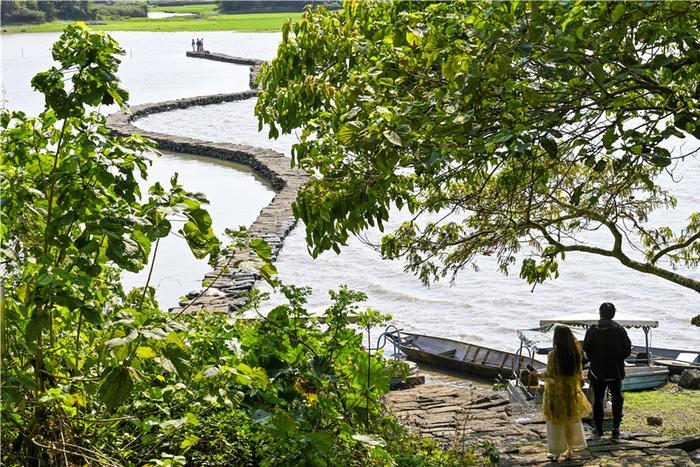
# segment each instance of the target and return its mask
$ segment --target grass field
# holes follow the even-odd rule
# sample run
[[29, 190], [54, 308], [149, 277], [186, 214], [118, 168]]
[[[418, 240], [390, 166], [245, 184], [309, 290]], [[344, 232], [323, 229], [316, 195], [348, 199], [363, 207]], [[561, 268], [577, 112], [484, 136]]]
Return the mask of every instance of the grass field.
[[[665, 435], [691, 435], [700, 434], [700, 391], [684, 390], [672, 390], [676, 385], [668, 385], [664, 388], [656, 391], [628, 392], [624, 394], [625, 399], [624, 406], [624, 415], [622, 427], [622, 431], [643, 431], [656, 430]], [[646, 422], [647, 415], [661, 417], [664, 424], [660, 427], [648, 426]]]
[[[236, 14], [237, 15], [218, 14], [213, 4], [187, 5], [165, 7], [151, 7], [148, 11], [160, 12], [193, 13], [193, 16], [186, 16], [158, 19], [136, 18], [102, 21], [98, 24], [90, 24], [91, 29], [109, 31], [156, 31], [165, 32], [188, 31], [229, 31], [256, 32], [279, 31], [284, 23], [288, 19], [295, 21], [300, 18], [301, 13]], [[70, 22], [60, 21], [55, 21], [48, 23], [32, 25], [4, 26], [1, 31], [10, 33], [21, 32], [60, 32]]]
[[216, 13], [217, 4], [197, 4], [185, 5], [163, 6], [149, 6], [149, 12], [162, 12], [185, 13]]

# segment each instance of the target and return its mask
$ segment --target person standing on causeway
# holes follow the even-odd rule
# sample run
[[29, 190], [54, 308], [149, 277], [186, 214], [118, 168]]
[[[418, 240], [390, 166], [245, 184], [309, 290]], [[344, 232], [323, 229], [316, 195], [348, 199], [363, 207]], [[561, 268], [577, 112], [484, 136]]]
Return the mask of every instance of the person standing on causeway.
[[623, 396], [621, 390], [621, 385], [625, 375], [624, 364], [626, 359], [631, 353], [631, 343], [626, 331], [622, 326], [613, 321], [616, 309], [612, 303], [606, 302], [599, 306], [600, 319], [596, 325], [592, 325], [587, 331], [583, 343], [583, 349], [590, 363], [589, 373], [589, 379], [594, 392], [593, 416], [595, 425], [594, 430], [595, 437], [603, 436], [604, 401], [606, 390], [610, 391], [612, 403], [613, 419], [612, 439], [618, 439], [620, 435], [620, 426], [623, 414]]

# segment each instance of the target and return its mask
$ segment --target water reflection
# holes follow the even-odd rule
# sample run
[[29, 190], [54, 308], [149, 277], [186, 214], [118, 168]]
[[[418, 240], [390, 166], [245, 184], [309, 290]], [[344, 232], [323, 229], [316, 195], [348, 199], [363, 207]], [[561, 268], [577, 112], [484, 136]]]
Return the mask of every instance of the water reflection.
[[[245, 166], [238, 164], [185, 154], [167, 153], [161, 157], [154, 159], [148, 182], [143, 184], [144, 188], [159, 181], [164, 187], [170, 186], [170, 179], [176, 171], [179, 175], [179, 183], [186, 187], [189, 191], [205, 193], [210, 203], [206, 208], [212, 217], [214, 231], [222, 240], [225, 229], [251, 225], [262, 208], [271, 202], [274, 194], [270, 187]], [[162, 307], [171, 307], [177, 305], [178, 297], [200, 286], [201, 278], [212, 269], [206, 262], [194, 259], [183, 239], [172, 234], [161, 241], [152, 279], [151, 284], [157, 288], [157, 296]], [[124, 284], [127, 288], [144, 285], [149, 271], [145, 269], [137, 274], [125, 273], [123, 277]], [[174, 224], [173, 230], [178, 230], [178, 226]]]

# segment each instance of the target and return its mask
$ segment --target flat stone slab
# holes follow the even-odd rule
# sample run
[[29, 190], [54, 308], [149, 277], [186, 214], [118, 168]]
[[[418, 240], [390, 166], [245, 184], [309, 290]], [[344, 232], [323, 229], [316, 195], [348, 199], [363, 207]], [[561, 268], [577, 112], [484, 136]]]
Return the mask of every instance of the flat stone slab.
[[[446, 446], [471, 446], [482, 440], [489, 440], [495, 444], [501, 456], [501, 465], [558, 466], [696, 466], [689, 453], [697, 440], [693, 437], [673, 439], [653, 433], [631, 432], [622, 433], [621, 440], [614, 441], [607, 437], [595, 440], [588, 425], [584, 424], [589, 446], [586, 450], [575, 454], [571, 460], [560, 459], [556, 464], [547, 458], [546, 427], [541, 413], [523, 410], [523, 407], [511, 404], [501, 395], [482, 388], [465, 389], [433, 383], [401, 391], [395, 391], [388, 394], [385, 399], [387, 407], [410, 432], [434, 439]], [[687, 451], [678, 447], [688, 447]]]

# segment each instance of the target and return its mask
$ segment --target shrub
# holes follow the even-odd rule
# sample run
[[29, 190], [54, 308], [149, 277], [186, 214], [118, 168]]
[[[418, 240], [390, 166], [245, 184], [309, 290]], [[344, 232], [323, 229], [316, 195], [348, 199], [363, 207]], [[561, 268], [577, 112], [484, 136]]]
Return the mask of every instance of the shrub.
[[95, 3], [92, 7], [92, 11], [95, 18], [100, 19], [147, 17], [148, 9], [146, 3], [136, 3], [107, 2], [103, 3]]
[[7, 2], [3, 1], [0, 10], [2, 23], [7, 24], [24, 24], [29, 23], [33, 24], [38, 23], [42, 23], [46, 21], [46, 14], [43, 12], [36, 9], [29, 8], [24, 4], [20, 2], [12, 1]]

